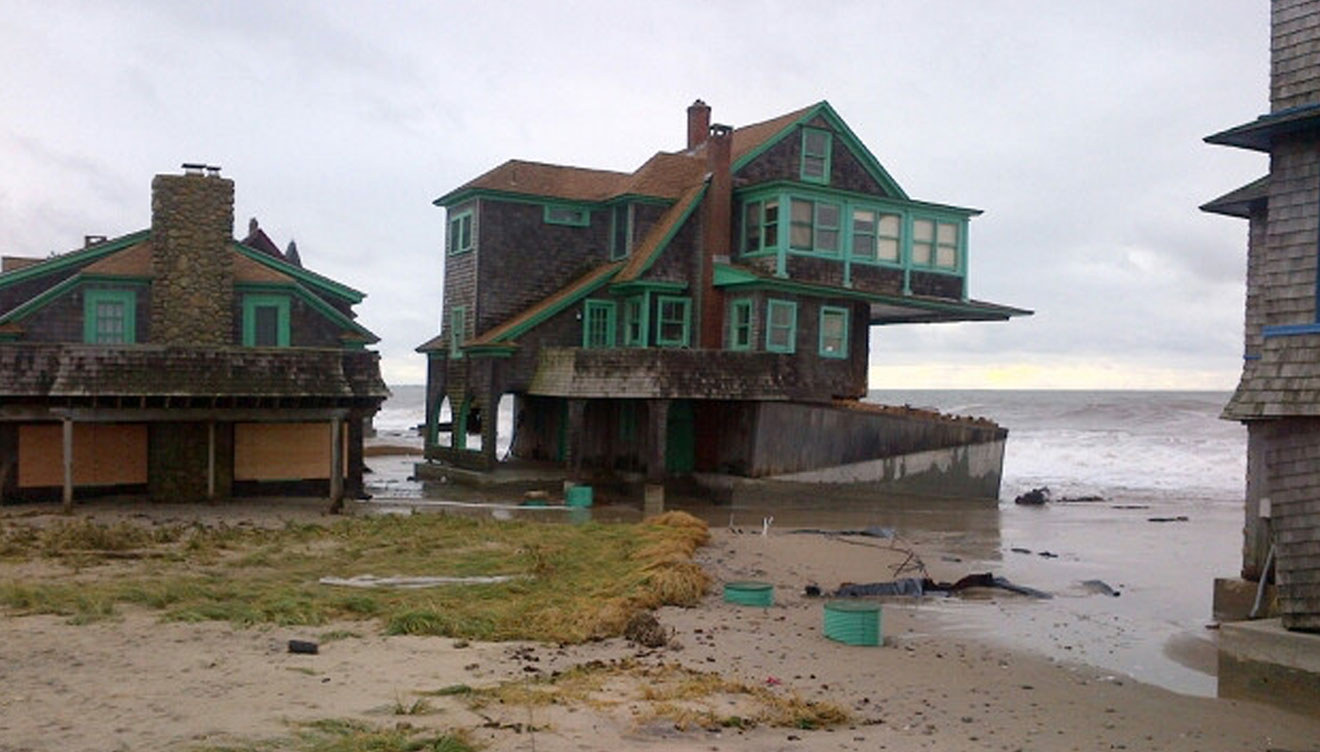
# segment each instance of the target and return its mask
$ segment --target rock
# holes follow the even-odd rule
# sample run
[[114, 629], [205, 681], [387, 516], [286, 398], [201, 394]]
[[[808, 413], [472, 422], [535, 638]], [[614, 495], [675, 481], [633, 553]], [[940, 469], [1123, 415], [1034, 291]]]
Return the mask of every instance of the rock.
[[628, 640], [650, 648], [664, 647], [669, 641], [670, 635], [651, 612], [639, 612], [630, 618], [625, 628], [624, 635]]
[[288, 640], [288, 652], [298, 654], [318, 654], [319, 650], [319, 645], [315, 642], [303, 640]]
[[1051, 493], [1049, 487], [1038, 487], [1020, 495], [1015, 498], [1015, 503], [1021, 505], [1043, 505], [1050, 501]]

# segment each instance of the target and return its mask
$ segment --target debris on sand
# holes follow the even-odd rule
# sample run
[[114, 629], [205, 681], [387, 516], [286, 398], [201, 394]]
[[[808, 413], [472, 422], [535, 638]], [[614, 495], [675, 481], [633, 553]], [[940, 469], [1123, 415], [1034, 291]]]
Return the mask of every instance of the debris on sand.
[[1039, 487], [1019, 495], [1015, 499], [1015, 504], [1037, 506], [1047, 504], [1051, 499], [1051, 490], [1047, 487]]

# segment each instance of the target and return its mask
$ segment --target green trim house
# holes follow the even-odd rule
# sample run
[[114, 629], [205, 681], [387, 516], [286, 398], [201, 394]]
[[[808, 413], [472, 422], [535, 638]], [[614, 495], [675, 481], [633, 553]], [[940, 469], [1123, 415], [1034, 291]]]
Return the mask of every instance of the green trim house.
[[252, 220], [243, 241], [232, 237], [234, 183], [204, 165], [186, 165], [183, 175], [159, 175], [152, 182], [152, 227], [116, 238], [89, 237], [83, 248], [39, 259], [6, 257], [0, 275], [0, 501], [30, 501], [109, 494], [145, 494], [156, 500], [185, 501], [259, 495], [315, 495], [339, 499], [362, 493], [363, 425], [389, 393], [380, 377], [377, 354], [366, 349], [378, 339], [354, 319], [353, 307], [364, 294], [302, 267], [294, 248], [283, 255]]
[[488, 470], [496, 467], [497, 420], [482, 420], [507, 393], [516, 399], [512, 457], [561, 464], [570, 478], [642, 478], [655, 487], [676, 476], [783, 477], [927, 452], [960, 451], [971, 444], [999, 446], [968, 483], [949, 482], [926, 490], [951, 495], [997, 495], [1004, 431], [991, 424], [865, 405], [871, 325], [1006, 320], [1029, 311], [973, 299], [968, 288], [969, 223], [979, 210], [911, 199], [827, 101], [739, 129], [710, 122], [710, 108], [699, 100], [688, 109], [686, 149], [657, 153], [633, 173], [615, 172], [511, 160], [434, 200], [447, 214], [442, 331], [417, 349], [428, 357], [426, 474], [457, 468]]

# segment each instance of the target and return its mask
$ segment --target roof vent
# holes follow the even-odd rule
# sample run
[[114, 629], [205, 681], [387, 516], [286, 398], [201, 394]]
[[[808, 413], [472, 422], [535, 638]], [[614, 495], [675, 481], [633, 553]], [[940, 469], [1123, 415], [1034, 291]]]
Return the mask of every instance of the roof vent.
[[84, 248], [90, 248], [96, 245], [106, 242], [108, 236], [102, 235], [84, 235]]

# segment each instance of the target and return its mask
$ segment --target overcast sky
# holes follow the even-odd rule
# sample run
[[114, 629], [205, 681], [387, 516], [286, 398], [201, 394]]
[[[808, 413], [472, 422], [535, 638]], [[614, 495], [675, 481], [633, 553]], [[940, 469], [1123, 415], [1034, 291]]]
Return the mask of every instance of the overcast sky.
[[984, 209], [969, 230], [972, 297], [1034, 310], [1035, 316], [1004, 322], [872, 329], [872, 387], [1233, 388], [1240, 368], [1246, 221], [1201, 213], [1196, 206], [1265, 174], [1266, 156], [1202, 143], [1207, 135], [1268, 111], [1268, 1], [1260, 0], [965, 2], [417, 2], [86, 2], [0, 0], [0, 254], [39, 255], [78, 248], [84, 234], [118, 235], [150, 226], [150, 178], [193, 161], [217, 164], [236, 182], [236, 235], [253, 215], [280, 247], [295, 238], [305, 265], [366, 292], [359, 319], [379, 336], [384, 374], [392, 385], [424, 382], [424, 360], [412, 349], [439, 331], [444, 215], [430, 201], [510, 157], [630, 172], [656, 151], [684, 147], [686, 106], [699, 96], [712, 106], [714, 120], [740, 127], [827, 99], [912, 198]]

